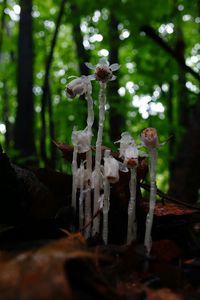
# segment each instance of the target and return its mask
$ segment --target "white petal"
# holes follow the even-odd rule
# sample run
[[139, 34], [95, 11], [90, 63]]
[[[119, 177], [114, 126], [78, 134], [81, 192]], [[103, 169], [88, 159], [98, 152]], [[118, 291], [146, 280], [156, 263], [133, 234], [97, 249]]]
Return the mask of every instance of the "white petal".
[[95, 80], [96, 79], [94, 74], [90, 75], [88, 77], [89, 80]]
[[139, 150], [139, 156], [142, 157], [148, 157], [149, 155], [148, 154], [144, 152]]
[[67, 80], [69, 79], [73, 79], [78, 78], [78, 76], [72, 75], [68, 77]]
[[115, 71], [119, 69], [120, 67], [120, 65], [116, 63], [112, 64], [110, 67], [111, 71]]
[[90, 63], [86, 62], [85, 65], [90, 69], [95, 70], [95, 66], [94, 66]]
[[103, 57], [99, 60], [99, 64], [104, 64], [109, 65], [107, 59], [104, 57]]
[[117, 78], [114, 74], [110, 80], [111, 81], [115, 80]]
[[128, 172], [128, 169], [123, 163], [119, 162], [119, 170], [122, 172], [126, 172], [124, 173]]

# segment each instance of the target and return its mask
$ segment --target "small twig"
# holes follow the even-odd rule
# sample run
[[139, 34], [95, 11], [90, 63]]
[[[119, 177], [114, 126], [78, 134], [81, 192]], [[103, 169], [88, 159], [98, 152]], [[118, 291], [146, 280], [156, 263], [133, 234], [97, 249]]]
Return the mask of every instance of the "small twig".
[[[200, 210], [200, 207], [198, 205], [186, 203], [186, 202], [179, 200], [164, 193], [158, 189], [157, 190], [157, 195], [162, 198], [169, 201], [182, 205], [186, 207], [195, 209]], [[149, 192], [150, 190], [150, 186], [149, 184], [141, 183], [140, 182], [140, 187], [141, 187]]]
[[84, 232], [85, 229], [89, 226], [90, 226], [94, 219], [99, 215], [102, 210], [103, 209], [98, 209], [96, 212], [88, 222], [81, 228], [80, 227], [80, 232]]

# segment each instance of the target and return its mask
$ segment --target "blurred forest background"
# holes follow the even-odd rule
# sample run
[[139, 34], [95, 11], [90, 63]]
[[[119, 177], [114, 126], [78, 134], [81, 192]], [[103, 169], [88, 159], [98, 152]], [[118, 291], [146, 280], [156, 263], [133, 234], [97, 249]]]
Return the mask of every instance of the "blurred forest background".
[[[0, 143], [13, 162], [22, 165], [34, 163], [66, 172], [66, 165], [52, 141], [53, 140], [71, 145], [71, 133], [74, 125], [83, 130], [86, 123], [86, 104], [84, 100], [67, 98], [64, 91], [69, 76], [89, 75], [90, 71], [85, 67], [84, 62], [97, 63], [100, 57], [106, 57], [110, 63], [119, 63], [121, 67], [117, 74], [117, 80], [109, 83], [108, 94], [108, 104], [106, 108], [106, 122], [103, 144], [117, 150], [113, 142], [120, 138], [121, 132], [128, 130], [138, 142], [141, 130], [146, 127], [156, 127], [161, 142], [172, 136], [168, 144], [159, 149], [158, 174], [158, 187], [183, 200], [194, 202], [200, 199], [200, 85], [200, 0], [194, 0], [150, 0], [137, 1], [131, 0], [100, 0], [96, 1], [80, 0], [20, 0], [0, 0]], [[96, 115], [98, 112], [98, 83], [93, 83]]]

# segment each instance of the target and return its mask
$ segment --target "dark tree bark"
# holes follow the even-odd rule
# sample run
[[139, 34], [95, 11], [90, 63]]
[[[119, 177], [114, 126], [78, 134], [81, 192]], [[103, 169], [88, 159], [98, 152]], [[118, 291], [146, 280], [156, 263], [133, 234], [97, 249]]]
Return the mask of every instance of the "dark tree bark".
[[169, 190], [169, 194], [184, 201], [192, 202], [196, 202], [198, 198], [198, 191], [200, 187], [200, 134], [200, 94], [196, 106], [190, 119], [188, 128], [184, 138], [179, 148], [176, 158], [176, 164], [174, 167], [173, 177], [171, 181], [171, 185]]
[[1, 58], [2, 46], [3, 42], [3, 38], [5, 26], [5, 13], [4, 11], [7, 5], [7, 0], [4, 0], [2, 6], [2, 12], [0, 20], [0, 60]]
[[34, 127], [34, 109], [32, 88], [33, 80], [33, 56], [32, 25], [32, 0], [21, 0], [20, 3], [21, 8], [19, 28], [18, 53], [18, 69], [17, 80], [18, 88], [17, 103], [18, 101], [15, 129], [15, 146], [22, 156], [35, 156]]
[[[83, 41], [83, 36], [81, 30], [81, 18], [79, 8], [77, 4], [78, 3], [72, 3], [71, 6], [72, 27], [73, 31], [73, 36], [76, 48], [77, 58], [79, 69], [80, 76], [83, 75], [87, 76], [90, 74], [90, 70], [86, 67], [85, 62], [89, 62], [90, 60], [90, 52], [84, 48]], [[82, 117], [83, 121], [87, 119], [87, 112], [85, 100], [79, 104], [85, 106], [85, 110], [83, 110]], [[94, 126], [96, 129], [96, 119], [94, 122]], [[81, 99], [84, 99], [84, 96], [80, 96]]]
[[50, 142], [51, 140], [50, 147], [50, 152], [51, 156], [50, 161], [51, 166], [54, 170], [55, 167], [56, 161], [56, 150], [55, 146], [52, 141], [56, 140], [55, 139], [55, 129], [53, 117], [53, 111], [52, 98], [51, 91], [49, 83], [48, 84], [48, 106], [49, 122], [49, 126]]
[[[8, 120], [9, 112], [9, 97], [7, 85], [6, 80], [4, 80], [3, 83], [3, 100], [2, 115], [2, 119], [6, 127], [5, 140], [5, 147], [6, 151], [9, 147], [10, 139], [10, 124]], [[4, 11], [7, 5], [7, 0], [4, 0], [2, 6], [2, 12], [0, 20], [0, 63], [2, 58], [2, 53], [3, 39], [5, 32], [4, 32], [6, 29], [6, 21], [5, 16], [6, 16]]]
[[46, 142], [46, 115], [45, 117], [47, 104], [48, 99], [50, 100], [50, 98], [48, 98], [49, 85], [49, 79], [51, 64], [52, 64], [54, 51], [61, 22], [62, 17], [64, 13], [64, 9], [66, 1], [67, 0], [62, 0], [60, 5], [60, 9], [57, 17], [55, 29], [52, 40], [51, 45], [50, 51], [46, 62], [45, 72], [44, 81], [42, 88], [43, 94], [42, 92], [41, 105], [41, 133], [40, 146], [41, 156], [44, 162], [47, 163]]
[[81, 76], [82, 75], [89, 75], [89, 69], [86, 67], [85, 62], [89, 62], [90, 58], [90, 55], [88, 51], [86, 51], [83, 45], [83, 38], [80, 27], [81, 23], [79, 9], [76, 3], [74, 3], [71, 5], [71, 9], [73, 18], [73, 35], [76, 46], [77, 56], [79, 64], [79, 68]]
[[[198, 159], [200, 155], [200, 95], [198, 95], [197, 103], [190, 115], [189, 114], [186, 107], [181, 107], [181, 115], [180, 120], [182, 124], [187, 129], [179, 145], [177, 153], [175, 157], [171, 166], [172, 168], [172, 176], [169, 191], [169, 195], [182, 200], [186, 202], [196, 202], [198, 198], [198, 191], [200, 187], [200, 177], [199, 173], [200, 167], [200, 160]], [[189, 73], [195, 78], [199, 81], [200, 79], [200, 75], [193, 70], [185, 64], [184, 55], [183, 56], [184, 45], [181, 39], [177, 40], [177, 43], [175, 49], [171, 48], [165, 41], [161, 39], [154, 29], [149, 26], [143, 26], [142, 30], [176, 60], [183, 72], [181, 75], [181, 80], [185, 82], [185, 73]], [[180, 98], [183, 91], [181, 91]]]
[[[109, 116], [110, 137], [112, 141], [120, 140], [119, 139], [123, 130], [125, 126], [125, 119], [121, 112], [119, 107], [123, 105], [122, 104], [123, 99], [118, 95], [119, 83], [118, 76], [115, 80], [108, 83], [109, 105], [110, 103]], [[110, 45], [109, 60], [110, 64], [117, 63], [119, 63], [119, 46], [120, 40], [119, 42], [118, 22], [114, 14], [111, 11], [110, 18], [109, 29]], [[117, 72], [115, 72], [115, 75], [117, 75]]]
[[[179, 67], [178, 74], [179, 78], [178, 87], [178, 100], [179, 124], [185, 129], [188, 127], [189, 117], [188, 94], [188, 92], [186, 86], [186, 78], [185, 69]], [[185, 44], [182, 29], [178, 26], [176, 29], [176, 35], [175, 52], [179, 59], [184, 62], [185, 60]]]
[[11, 140], [11, 128], [9, 120], [9, 97], [7, 85], [6, 81], [4, 81], [3, 92], [3, 98], [4, 102], [3, 109], [3, 121], [5, 125], [6, 129], [5, 136], [5, 149], [8, 151]]
[[167, 115], [169, 127], [168, 136], [171, 137], [172, 137], [169, 141], [169, 165], [168, 163], [169, 168], [169, 172], [170, 176], [169, 181], [171, 180], [171, 176], [174, 166], [175, 145], [174, 138], [174, 125], [173, 106], [173, 100], [174, 88], [172, 80], [170, 83], [169, 81], [169, 88], [167, 100]]

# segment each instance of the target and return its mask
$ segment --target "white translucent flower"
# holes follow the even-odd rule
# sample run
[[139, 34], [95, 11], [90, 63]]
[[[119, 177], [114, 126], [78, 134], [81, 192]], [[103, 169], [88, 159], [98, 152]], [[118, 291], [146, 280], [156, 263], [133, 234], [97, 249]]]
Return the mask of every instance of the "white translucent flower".
[[135, 146], [135, 142], [134, 140], [128, 132], [123, 132], [121, 135], [121, 139], [115, 142], [116, 143], [120, 143], [120, 150], [119, 148], [120, 153], [119, 157], [124, 157], [125, 155], [126, 149], [130, 146]]
[[116, 78], [117, 77], [113, 75], [113, 71], [117, 71], [120, 67], [120, 65], [116, 63], [109, 65], [108, 61], [104, 58], [101, 58], [98, 64], [95, 66], [90, 63], [85, 63], [88, 68], [91, 69], [95, 71], [95, 74], [92, 76], [90, 76], [91, 79], [95, 79], [104, 83], [108, 81], [115, 80]]
[[115, 158], [110, 155], [104, 157], [104, 176], [109, 182], [110, 183], [115, 183], [119, 181], [119, 163]]
[[82, 76], [77, 78], [76, 78], [71, 81], [66, 87], [65, 90], [66, 94], [69, 98], [73, 98], [77, 96], [80, 96], [87, 93], [91, 93], [92, 89], [90, 78], [89, 76]]
[[159, 146], [158, 139], [157, 130], [154, 128], [146, 128], [142, 131], [141, 135], [141, 139], [144, 146], [148, 148], [155, 148]]
[[124, 164], [128, 166], [129, 168], [133, 167], [137, 167], [138, 165], [138, 161], [139, 151], [136, 145], [128, 145], [128, 146], [125, 151], [124, 158]]
[[79, 153], [84, 153], [90, 150], [91, 146], [92, 131], [91, 133], [91, 131], [87, 129], [87, 127], [83, 130], [78, 131], [75, 129], [73, 129], [72, 136], [72, 141], [73, 145], [77, 147], [78, 154]]

